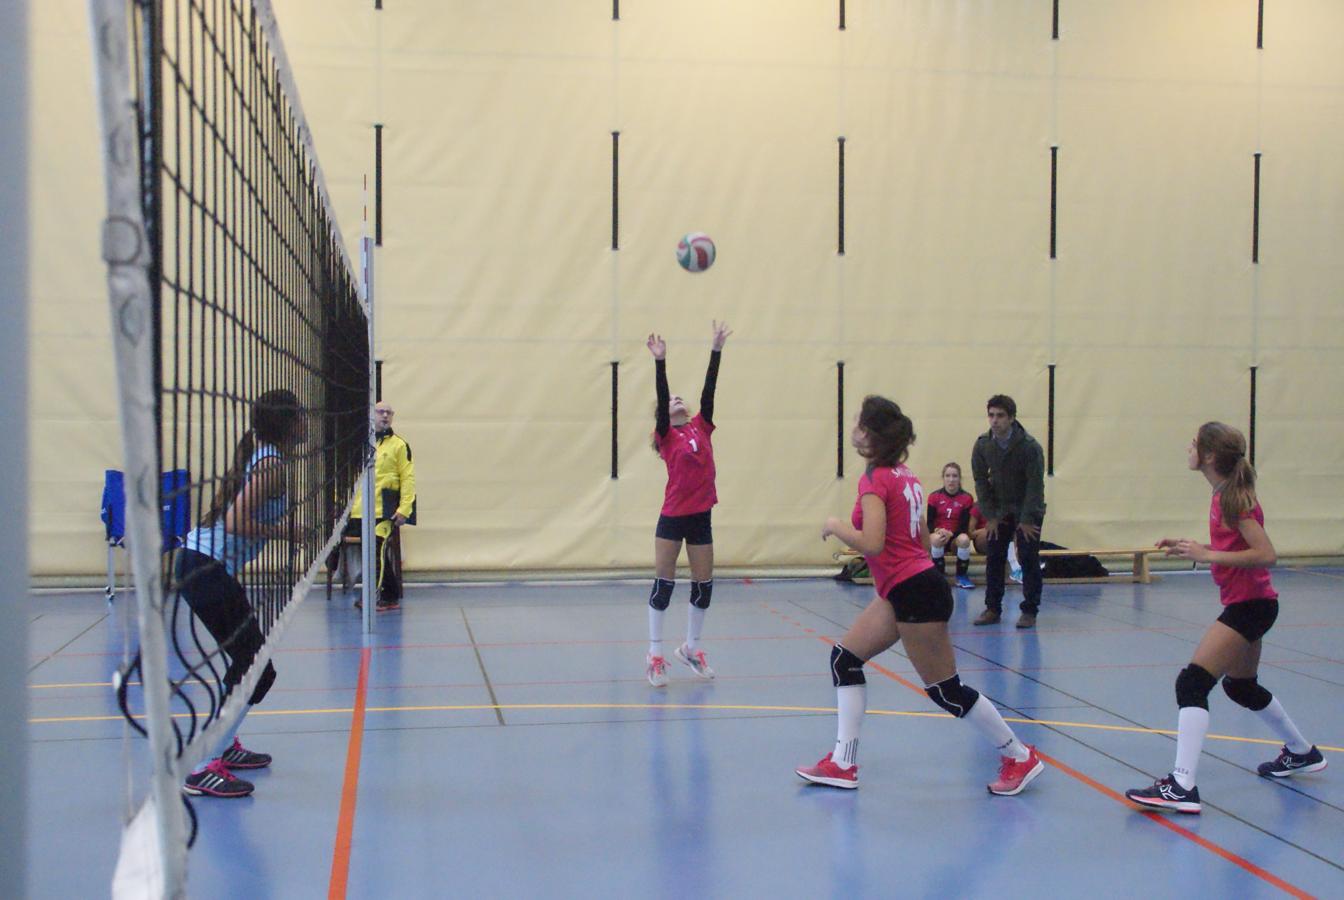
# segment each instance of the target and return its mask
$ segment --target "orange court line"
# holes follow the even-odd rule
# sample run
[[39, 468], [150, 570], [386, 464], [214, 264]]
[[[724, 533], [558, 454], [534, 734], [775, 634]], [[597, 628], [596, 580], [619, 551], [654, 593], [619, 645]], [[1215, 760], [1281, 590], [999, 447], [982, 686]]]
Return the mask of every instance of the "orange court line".
[[357, 687], [355, 697], [342, 791], [342, 796], [333, 855], [328, 895], [329, 900], [344, 900], [347, 892], [361, 753], [371, 648], [365, 647], [362, 651]]

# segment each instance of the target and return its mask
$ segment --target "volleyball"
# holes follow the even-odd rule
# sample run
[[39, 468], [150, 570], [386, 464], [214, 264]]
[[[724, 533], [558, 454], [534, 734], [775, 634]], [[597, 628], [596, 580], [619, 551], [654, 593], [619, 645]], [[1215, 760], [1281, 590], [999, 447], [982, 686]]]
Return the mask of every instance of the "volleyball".
[[712, 266], [716, 257], [716, 251], [715, 244], [709, 236], [702, 232], [692, 232], [683, 236], [677, 246], [677, 259], [682, 268], [689, 272], [696, 273], [704, 271]]

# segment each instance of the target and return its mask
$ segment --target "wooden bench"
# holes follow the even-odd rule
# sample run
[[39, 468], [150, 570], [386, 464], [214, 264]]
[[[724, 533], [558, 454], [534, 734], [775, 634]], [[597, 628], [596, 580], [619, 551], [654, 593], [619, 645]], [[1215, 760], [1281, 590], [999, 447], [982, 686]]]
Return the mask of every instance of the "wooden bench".
[[[1096, 577], [1070, 578], [1046, 578], [1051, 584], [1077, 584], [1126, 582], [1148, 584], [1158, 579], [1151, 572], [1148, 557], [1154, 554], [1163, 554], [1164, 550], [1154, 547], [1139, 548], [1069, 549], [1038, 551], [1041, 559], [1077, 556], [1091, 556], [1102, 558], [1131, 557], [1133, 566], [1130, 575], [1112, 575]], [[849, 547], [832, 554], [835, 560], [846, 563], [860, 556], [858, 552]], [[853, 579], [853, 583], [869, 585], [874, 582], [871, 577]], [[986, 561], [983, 555], [973, 553], [971, 559], [982, 564]]]
[[1038, 552], [1041, 559], [1077, 556], [1091, 556], [1101, 558], [1131, 557], [1132, 561], [1132, 569], [1129, 576], [1114, 576], [1048, 579], [1053, 583], [1072, 584], [1105, 583], [1117, 580], [1126, 580], [1133, 583], [1149, 584], [1156, 580], [1150, 569], [1148, 557], [1153, 554], [1162, 554], [1166, 551], [1150, 546], [1141, 548], [1070, 549], [1058, 550], [1042, 550]]

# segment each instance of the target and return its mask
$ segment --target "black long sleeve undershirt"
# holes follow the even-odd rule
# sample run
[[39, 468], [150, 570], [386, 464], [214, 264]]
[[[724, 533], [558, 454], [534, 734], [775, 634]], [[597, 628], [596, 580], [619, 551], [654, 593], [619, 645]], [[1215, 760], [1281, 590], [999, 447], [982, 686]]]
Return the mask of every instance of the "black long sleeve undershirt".
[[714, 349], [711, 353], [700, 403], [700, 414], [707, 423], [713, 424], [713, 407], [717, 376], [722, 352]]
[[656, 412], [656, 431], [660, 438], [665, 437], [670, 429], [670, 417], [668, 408], [670, 400], [670, 393], [667, 380], [665, 359], [655, 359]]

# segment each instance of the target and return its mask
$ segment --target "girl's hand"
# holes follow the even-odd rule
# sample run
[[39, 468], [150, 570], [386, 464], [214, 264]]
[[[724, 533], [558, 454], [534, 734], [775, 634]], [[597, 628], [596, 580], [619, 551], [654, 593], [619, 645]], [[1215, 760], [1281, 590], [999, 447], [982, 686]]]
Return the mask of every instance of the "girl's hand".
[[839, 518], [834, 517], [828, 517], [825, 522], [822, 529], [821, 536], [824, 541], [828, 537], [836, 534], [840, 524]]
[[666, 355], [666, 344], [663, 338], [659, 335], [652, 333], [648, 337], [646, 344], [652, 355], [655, 360], [664, 360]]
[[727, 339], [732, 333], [728, 328], [726, 322], [721, 322], [714, 320], [712, 321], [713, 331], [713, 336], [712, 349], [715, 351], [721, 351]]
[[1155, 547], [1162, 549], [1166, 549], [1172, 547], [1179, 542], [1180, 539], [1167, 538], [1165, 537], [1156, 542]]
[[1204, 545], [1198, 542], [1186, 539], [1171, 541], [1166, 547], [1166, 555], [1170, 557], [1177, 557], [1189, 559], [1195, 562], [1206, 562], [1209, 558], [1209, 549]]

